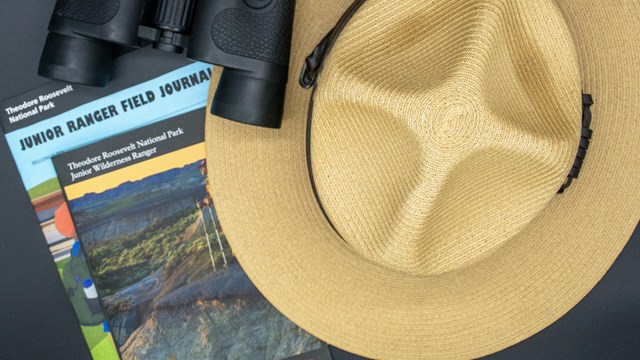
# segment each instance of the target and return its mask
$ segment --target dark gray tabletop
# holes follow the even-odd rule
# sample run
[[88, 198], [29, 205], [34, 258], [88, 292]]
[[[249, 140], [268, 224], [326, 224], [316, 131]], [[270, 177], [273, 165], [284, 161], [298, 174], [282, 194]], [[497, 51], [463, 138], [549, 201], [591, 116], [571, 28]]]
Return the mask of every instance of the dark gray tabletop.
[[[0, 137], [0, 256], [0, 359], [89, 359], [88, 351], [48, 250], [4, 139]], [[568, 314], [544, 331], [519, 344], [492, 356], [488, 359], [629, 359], [640, 358], [640, 232], [636, 231], [625, 250], [606, 276], [586, 298]], [[48, 82], [36, 75], [37, 66], [54, 0], [0, 0], [0, 100], [14, 96]], [[335, 359], [354, 359], [349, 355], [335, 349]]]

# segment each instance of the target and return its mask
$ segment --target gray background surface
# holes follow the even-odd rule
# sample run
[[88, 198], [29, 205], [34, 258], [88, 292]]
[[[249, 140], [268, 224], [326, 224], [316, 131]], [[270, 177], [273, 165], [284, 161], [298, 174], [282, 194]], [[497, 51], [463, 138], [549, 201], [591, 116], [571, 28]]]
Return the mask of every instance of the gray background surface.
[[[4, 139], [0, 137], [0, 345], [0, 359], [89, 359], [89, 354], [50, 255]], [[521, 343], [488, 358], [491, 359], [629, 359], [640, 358], [640, 234], [637, 230], [625, 250], [605, 278], [579, 305], [549, 328]], [[0, 100], [17, 95], [48, 82], [36, 75], [37, 66], [54, 0], [0, 0], [0, 91]], [[334, 349], [335, 359], [352, 359], [357, 358]]]

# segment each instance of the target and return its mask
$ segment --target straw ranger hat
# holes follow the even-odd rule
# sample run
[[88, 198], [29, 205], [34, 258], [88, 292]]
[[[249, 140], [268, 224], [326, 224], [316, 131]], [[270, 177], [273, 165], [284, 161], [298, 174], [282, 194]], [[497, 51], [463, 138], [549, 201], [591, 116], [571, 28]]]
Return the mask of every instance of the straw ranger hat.
[[[634, 0], [427, 0], [299, 0], [296, 8], [290, 76], [282, 130], [262, 129], [210, 116], [207, 122], [209, 176], [220, 219], [236, 256], [254, 283], [283, 314], [320, 339], [351, 352], [371, 358], [474, 358], [490, 354], [522, 341], [559, 319], [583, 298], [605, 274], [627, 242], [640, 217], [640, 3]], [[302, 83], [314, 88], [309, 90], [296, 83], [304, 67]]]

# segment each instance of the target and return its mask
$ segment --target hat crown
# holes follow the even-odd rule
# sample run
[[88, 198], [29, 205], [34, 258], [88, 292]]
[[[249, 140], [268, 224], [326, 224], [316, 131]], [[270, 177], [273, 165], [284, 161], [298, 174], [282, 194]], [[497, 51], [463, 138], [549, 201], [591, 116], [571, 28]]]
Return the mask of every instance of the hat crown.
[[394, 1], [367, 1], [346, 26], [328, 57], [315, 94], [310, 136], [310, 160], [319, 198], [329, 219], [346, 242], [361, 255], [383, 266], [415, 275], [434, 275], [465, 267], [492, 253], [518, 233], [540, 213], [556, 195], [575, 159], [581, 125], [581, 93], [576, 51], [566, 23], [555, 3], [550, 0], [532, 2], [522, 1], [437, 0], [411, 2], [401, 7]]

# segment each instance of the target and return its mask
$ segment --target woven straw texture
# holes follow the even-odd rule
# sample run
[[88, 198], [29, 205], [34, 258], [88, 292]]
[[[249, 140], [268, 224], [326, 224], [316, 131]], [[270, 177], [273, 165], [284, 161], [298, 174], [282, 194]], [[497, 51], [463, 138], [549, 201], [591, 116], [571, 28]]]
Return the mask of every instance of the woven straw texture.
[[[222, 225], [243, 268], [266, 297], [289, 318], [322, 340], [363, 356], [386, 359], [475, 358], [504, 349], [540, 331], [571, 309], [604, 275], [626, 243], [640, 217], [640, 125], [638, 121], [640, 81], [636, 72], [640, 65], [640, 3], [630, 0], [535, 1], [411, 1], [368, 0], [350, 21], [330, 55], [318, 82], [311, 128], [311, 161], [319, 198], [327, 213], [326, 218], [312, 190], [306, 155], [307, 114], [311, 92], [289, 82], [283, 129], [275, 131], [251, 127], [211, 116], [207, 121], [207, 143], [211, 185]], [[290, 78], [296, 80], [305, 58], [351, 4], [349, 0], [297, 1]], [[593, 140], [579, 179], [562, 195], [556, 194], [573, 164], [581, 128], [581, 91], [593, 94]]]

